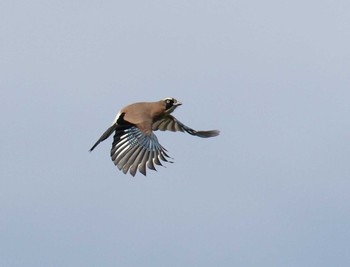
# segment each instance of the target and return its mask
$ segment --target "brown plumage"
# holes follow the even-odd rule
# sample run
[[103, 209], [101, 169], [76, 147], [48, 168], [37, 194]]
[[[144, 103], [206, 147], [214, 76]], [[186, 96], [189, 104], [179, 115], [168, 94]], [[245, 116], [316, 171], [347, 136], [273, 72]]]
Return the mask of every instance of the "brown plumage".
[[177, 131], [186, 132], [193, 135], [205, 138], [217, 136], [220, 132], [216, 130], [206, 131], [197, 131], [190, 128], [180, 122], [174, 117], [170, 115], [176, 108], [182, 104], [173, 98], [166, 98], [157, 102], [140, 102], [129, 105], [123, 108], [117, 115], [111, 126], [107, 129], [90, 150], [90, 152], [101, 142], [108, 138], [113, 132], [115, 133], [111, 151], [111, 158], [115, 165], [126, 174], [129, 171], [132, 176], [135, 176], [137, 170], [146, 176], [146, 167], [156, 171], [155, 165], [162, 165], [160, 161], [170, 162], [165, 148], [160, 145], [156, 136], [153, 132], [157, 130], [166, 131]]

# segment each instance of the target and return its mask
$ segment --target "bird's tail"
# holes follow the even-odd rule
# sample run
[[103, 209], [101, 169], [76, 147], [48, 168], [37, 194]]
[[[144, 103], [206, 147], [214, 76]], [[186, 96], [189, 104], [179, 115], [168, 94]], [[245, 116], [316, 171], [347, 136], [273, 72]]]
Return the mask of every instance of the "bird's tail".
[[118, 125], [114, 124], [108, 128], [102, 135], [98, 140], [92, 147], [89, 151], [91, 152], [98, 144], [108, 138], [115, 130], [117, 126]]

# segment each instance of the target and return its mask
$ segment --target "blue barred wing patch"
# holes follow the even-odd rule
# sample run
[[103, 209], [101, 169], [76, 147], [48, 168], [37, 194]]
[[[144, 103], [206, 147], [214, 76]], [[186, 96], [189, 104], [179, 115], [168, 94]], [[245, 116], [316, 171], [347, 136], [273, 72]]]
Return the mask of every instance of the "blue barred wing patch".
[[161, 161], [173, 163], [169, 159], [171, 157], [168, 156], [164, 147], [160, 145], [156, 136], [152, 131], [150, 134], [145, 134], [135, 126], [131, 125], [118, 126], [115, 133], [111, 151], [111, 158], [115, 165], [126, 174], [128, 171], [134, 177], [137, 171], [137, 170], [144, 175], [146, 175], [146, 167], [152, 170], [156, 170], [155, 165], [162, 166]]

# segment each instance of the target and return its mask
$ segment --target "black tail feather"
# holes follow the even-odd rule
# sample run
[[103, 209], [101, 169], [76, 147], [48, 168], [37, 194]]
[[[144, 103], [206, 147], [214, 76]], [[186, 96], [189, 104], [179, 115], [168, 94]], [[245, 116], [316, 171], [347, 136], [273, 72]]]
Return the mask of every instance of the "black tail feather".
[[98, 144], [108, 138], [115, 130], [117, 126], [118, 125], [114, 124], [108, 128], [102, 135], [98, 140], [92, 147], [89, 151], [91, 152]]

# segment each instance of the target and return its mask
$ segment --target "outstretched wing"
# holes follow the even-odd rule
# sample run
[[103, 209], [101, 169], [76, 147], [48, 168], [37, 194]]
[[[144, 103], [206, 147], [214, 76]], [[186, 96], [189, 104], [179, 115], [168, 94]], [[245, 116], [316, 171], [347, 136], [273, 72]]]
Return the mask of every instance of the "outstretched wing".
[[149, 135], [144, 133], [134, 125], [130, 124], [131, 125], [118, 125], [115, 130], [114, 140], [112, 145], [111, 154], [112, 160], [116, 166], [126, 174], [129, 171], [132, 176], [135, 176], [138, 169], [143, 175], [146, 175], [146, 165], [149, 169], [156, 170], [154, 164], [161, 165], [161, 161], [172, 162], [166, 159], [170, 157], [165, 153], [166, 149], [160, 145], [156, 136], [152, 131]]
[[176, 119], [176, 118], [171, 115], [168, 115], [157, 121], [152, 124], [152, 128], [154, 131], [158, 130], [165, 131], [167, 131], [165, 130], [177, 132], [176, 131], [186, 132], [192, 135], [204, 138], [213, 137], [219, 135], [220, 132], [217, 130], [201, 131], [197, 131], [185, 125]]

